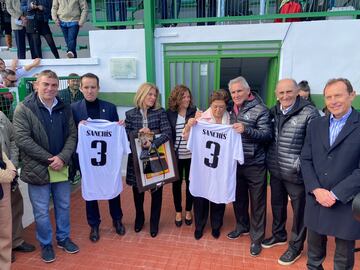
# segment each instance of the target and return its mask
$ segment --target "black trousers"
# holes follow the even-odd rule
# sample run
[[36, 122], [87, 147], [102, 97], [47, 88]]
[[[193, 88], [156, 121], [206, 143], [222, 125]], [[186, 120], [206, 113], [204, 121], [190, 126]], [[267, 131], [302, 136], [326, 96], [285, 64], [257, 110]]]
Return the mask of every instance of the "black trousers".
[[295, 184], [273, 176], [272, 175], [270, 180], [271, 192], [271, 204], [273, 216], [272, 233], [275, 237], [282, 240], [286, 240], [287, 238], [286, 226], [288, 197], [289, 196], [291, 200], [291, 204], [293, 212], [293, 223], [291, 233], [291, 238], [289, 242], [289, 247], [296, 251], [301, 251], [306, 237], [306, 229], [304, 225], [305, 194], [305, 189], [303, 184]]
[[[210, 17], [216, 17], [216, 12], [217, 8], [216, 7], [216, 0], [207, 0], [209, 1], [203, 0], [197, 0], [197, 8], [196, 10], [197, 18]], [[209, 2], [207, 3], [208, 7], [207, 12], [207, 17], [205, 12], [206, 2]], [[216, 23], [214, 22], [209, 22], [206, 24], [210, 25], [214, 25]], [[204, 22], [200, 22], [196, 24], [199, 25], [205, 25], [205, 23]]]
[[[319, 234], [316, 232], [309, 229], [308, 232], [307, 242], [308, 244], [308, 253], [307, 270], [324, 270], [322, 264], [326, 256], [326, 252], [327, 236]], [[334, 257], [334, 270], [349, 270], [353, 269], [354, 265], [354, 253], [355, 241], [351, 240], [346, 240], [335, 238], [336, 247]]]
[[72, 181], [73, 181], [77, 171], [80, 171], [80, 167], [79, 162], [78, 155], [77, 153], [73, 153], [71, 157], [71, 163], [68, 168], [69, 180]]
[[[86, 201], [86, 211], [88, 224], [92, 227], [97, 227], [101, 224], [99, 209], [97, 200], [92, 200], [94, 201]], [[121, 207], [120, 194], [119, 195], [112, 199], [108, 201], [110, 214], [114, 222], [119, 220], [121, 221], [123, 215]]]
[[[31, 39], [30, 34], [28, 34], [27, 35], [25, 27], [20, 30], [14, 30], [16, 44], [17, 46], [17, 55], [18, 59], [26, 59], [26, 35], [27, 37], [29, 42], [29, 46], [30, 44]], [[36, 57], [32, 55], [32, 58], [36, 58]]]
[[[150, 232], [157, 232], [158, 230], [161, 212], [162, 202], [162, 197], [163, 187], [161, 187], [156, 190], [152, 191], [151, 196], [152, 198], [151, 203], [150, 224]], [[139, 193], [137, 187], [132, 187], [134, 199], [136, 214], [136, 218], [135, 223], [143, 223], [145, 219], [143, 204], [144, 204], [144, 192]]]
[[190, 169], [191, 159], [178, 159], [177, 161], [180, 179], [172, 183], [172, 190], [173, 194], [174, 204], [176, 212], [182, 212], [182, 189], [181, 189], [184, 176], [185, 176], [186, 188], [186, 211], [191, 211], [193, 202], [193, 197], [190, 192], [189, 189], [189, 173]]
[[[235, 215], [237, 224], [236, 225], [236, 229], [241, 230], [250, 231], [250, 238], [253, 243], [259, 243], [263, 240], [265, 235], [266, 217], [266, 172], [265, 165], [242, 166], [238, 165], [237, 170], [236, 199], [233, 205]], [[250, 206], [251, 220], [249, 216], [249, 194], [250, 196]]]
[[211, 202], [208, 200], [204, 198], [200, 197], [194, 197], [194, 209], [195, 229], [198, 230], [203, 230], [207, 222], [208, 217], [209, 213], [209, 204], [210, 206], [210, 218], [211, 228], [214, 229], [219, 229], [221, 228], [223, 224], [223, 220], [225, 209], [226, 204], [219, 204]]

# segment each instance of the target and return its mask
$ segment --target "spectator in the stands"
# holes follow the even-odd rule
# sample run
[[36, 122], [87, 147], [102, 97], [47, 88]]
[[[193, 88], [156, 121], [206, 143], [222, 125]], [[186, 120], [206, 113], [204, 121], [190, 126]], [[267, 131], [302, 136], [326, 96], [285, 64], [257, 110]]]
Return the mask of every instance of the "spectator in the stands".
[[30, 35], [30, 50], [32, 50], [32, 58], [43, 58], [42, 56], [41, 41], [40, 36], [43, 36], [48, 44], [55, 58], [60, 58], [49, 26], [49, 22], [52, 2], [51, 0], [21, 0], [21, 10], [26, 14], [27, 22], [26, 30]]
[[[300, 13], [302, 12], [302, 8], [301, 4], [297, 1], [291, 0], [282, 0], [282, 1], [280, 4], [279, 10], [279, 14], [287, 14]], [[302, 19], [298, 18], [288, 18], [284, 20], [287, 22], [298, 22]], [[285, 21], [282, 19], [275, 19], [274, 22], [281, 22]]]
[[[212, 17], [216, 17], [216, 11], [217, 7], [216, 0], [197, 0], [197, 7], [196, 11], [197, 15], [197, 18]], [[206, 24], [210, 25], [214, 25], [216, 23], [214, 22], [209, 22]], [[198, 22], [197, 25], [205, 25], [205, 23], [203, 22]], [[207, 13], [206, 15], [205, 8], [207, 5]]]
[[4, 69], [6, 70], [1, 71], [2, 83], [0, 83], [0, 88], [4, 88], [15, 87], [17, 81], [16, 74], [13, 70], [9, 69]]
[[84, 24], [86, 22], [88, 11], [88, 6], [86, 0], [69, 0], [71, 1], [63, 0], [53, 0], [53, 3], [51, 11], [52, 19], [55, 21], [56, 25], [60, 26], [63, 33], [64, 37], [67, 47], [67, 58], [77, 58], [76, 47], [77, 38], [79, 30]]
[[[16, 45], [17, 47], [17, 58], [20, 59], [25, 59], [26, 57], [26, 30], [25, 26], [27, 21], [26, 18], [21, 10], [20, 1], [18, 0], [6, 0], [6, 8], [9, 13], [11, 16], [11, 27], [14, 32]], [[28, 40], [30, 43], [30, 39], [28, 36]], [[36, 57], [32, 55], [32, 58], [36, 58]]]
[[[105, 0], [106, 6], [106, 17], [108, 22], [122, 21], [121, 22], [128, 20], [127, 19], [127, 7], [126, 0]], [[126, 29], [126, 26], [110, 26], [109, 29]], [[118, 10], [119, 12], [119, 18], [117, 21], [116, 15], [116, 11]]]
[[[181, 6], [181, 0], [170, 0], [171, 4], [170, 9], [170, 14], [168, 11], [168, 4], [169, 0], [161, 0], [161, 19], [177, 19], [179, 16], [179, 14]], [[171, 25], [169, 24], [164, 24], [163, 26], [167, 27]], [[176, 26], [176, 24], [172, 24], [171, 26]]]
[[[27, 65], [20, 67], [18, 67], [18, 59], [13, 59], [9, 68], [11, 70], [15, 72], [16, 76], [16, 86], [18, 85], [18, 81], [19, 79], [28, 75], [29, 75], [29, 71], [36, 67], [40, 64], [41, 59], [39, 58], [37, 58], [33, 60], [33, 62]], [[3, 59], [0, 58], [0, 72], [5, 71], [6, 69], [6, 65]], [[0, 84], [2, 82], [1, 78], [0, 80]]]
[[12, 36], [11, 19], [11, 15], [8, 13], [5, 0], [0, 0], [0, 34], [5, 33], [5, 42], [8, 49], [12, 48]]
[[249, 6], [249, 0], [226, 0], [225, 3], [225, 16], [243, 16], [250, 15]]

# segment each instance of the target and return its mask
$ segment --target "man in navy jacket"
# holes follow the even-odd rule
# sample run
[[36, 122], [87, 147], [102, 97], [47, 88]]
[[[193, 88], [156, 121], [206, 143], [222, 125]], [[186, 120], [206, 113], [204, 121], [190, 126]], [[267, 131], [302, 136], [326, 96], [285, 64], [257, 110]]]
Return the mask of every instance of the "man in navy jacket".
[[[71, 105], [76, 126], [78, 126], [81, 121], [84, 121], [89, 118], [94, 119], [102, 119], [110, 121], [119, 121], [118, 113], [114, 104], [104, 101], [98, 99], [99, 87], [99, 79], [95, 74], [87, 73], [80, 77], [80, 89], [84, 96], [84, 99]], [[99, 233], [100, 217], [98, 203], [95, 199], [94, 201], [86, 201], [86, 211], [88, 224], [91, 228], [89, 239], [93, 242], [97, 242], [100, 237]], [[108, 200], [110, 213], [113, 220], [113, 225], [115, 228], [117, 234], [121, 235], [125, 235], [125, 228], [121, 222], [123, 214], [121, 209], [120, 194], [109, 201]]]
[[334, 269], [354, 269], [354, 252], [355, 240], [360, 239], [360, 223], [353, 218], [351, 207], [352, 201], [356, 194], [360, 192], [360, 113], [351, 107], [355, 95], [351, 83], [346, 79], [341, 78], [329, 80], [324, 89], [325, 104], [331, 115], [313, 120], [309, 126], [301, 156], [301, 167], [306, 191], [305, 224], [308, 229], [308, 258], [307, 265], [308, 269], [324, 269], [321, 262], [325, 261], [327, 236], [334, 236], [336, 244], [334, 259]]

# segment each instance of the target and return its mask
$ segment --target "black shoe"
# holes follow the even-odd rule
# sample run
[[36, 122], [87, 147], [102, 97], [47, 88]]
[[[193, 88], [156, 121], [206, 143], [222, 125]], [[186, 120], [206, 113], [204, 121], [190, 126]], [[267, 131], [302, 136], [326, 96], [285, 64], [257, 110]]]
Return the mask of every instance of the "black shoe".
[[281, 245], [285, 245], [287, 243], [285, 238], [285, 240], [283, 240], [279, 239], [273, 236], [272, 237], [265, 239], [262, 241], [261, 246], [264, 248], [270, 248], [274, 246]]
[[155, 238], [157, 236], [158, 232], [157, 230], [155, 231], [151, 231], [150, 234], [152, 238]]
[[[181, 227], [182, 225], [182, 219], [181, 212], [177, 212], [175, 218], [175, 224], [177, 227]], [[180, 219], [178, 220], [177, 221], [178, 215]]]
[[251, 243], [250, 248], [250, 255], [253, 256], [258, 256], [260, 253], [262, 249], [261, 245], [257, 243]]
[[220, 229], [212, 229], [212, 236], [216, 239], [218, 239], [220, 235]]
[[16, 260], [15, 254], [12, 252], [11, 255], [11, 263], [15, 262]]
[[179, 221], [175, 220], [175, 224], [177, 227], [181, 227], [182, 225], [182, 220]]
[[53, 250], [52, 245], [46, 245], [42, 247], [41, 253], [41, 257], [43, 261], [47, 263], [51, 263], [51, 262], [55, 261], [55, 254]]
[[115, 228], [116, 233], [120, 235], [124, 235], [125, 233], [125, 228], [121, 221], [119, 220], [115, 221], [113, 221], [113, 225]]
[[295, 261], [299, 259], [301, 255], [301, 251], [295, 251], [290, 248], [288, 248], [283, 255], [279, 258], [278, 263], [285, 266], [293, 264]]
[[96, 242], [100, 239], [99, 228], [100, 227], [91, 227], [91, 229], [90, 233], [89, 238], [92, 242]]
[[201, 239], [203, 235], [203, 230], [195, 230], [194, 234], [194, 238], [197, 240]]
[[185, 217], [185, 224], [189, 226], [192, 224], [192, 219], [186, 219]]
[[[190, 211], [186, 211], [185, 220], [185, 224], [189, 226], [192, 224], [192, 216]], [[186, 218], [189, 216], [190, 216], [190, 218]]]
[[144, 219], [138, 220], [137, 218], [135, 221], [134, 229], [136, 233], [140, 232], [142, 230], [144, 223]]
[[237, 229], [233, 231], [232, 231], [227, 234], [227, 238], [230, 239], [235, 239], [241, 236], [242, 235], [247, 235], [249, 234], [249, 230], [241, 229]]
[[14, 251], [21, 252], [33, 252], [35, 250], [35, 246], [26, 242], [23, 242], [22, 244], [13, 249]]

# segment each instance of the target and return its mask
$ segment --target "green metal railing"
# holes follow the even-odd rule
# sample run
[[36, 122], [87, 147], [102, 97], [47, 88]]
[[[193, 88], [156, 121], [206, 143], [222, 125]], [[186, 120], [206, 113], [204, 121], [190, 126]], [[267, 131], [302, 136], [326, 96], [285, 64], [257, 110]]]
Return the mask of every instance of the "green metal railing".
[[163, 0], [158, 0], [157, 6], [164, 9], [156, 12], [157, 23], [165, 26], [169, 26], [179, 24], [190, 24], [195, 23], [199, 25], [207, 23], [208, 24], [239, 22], [272, 22], [276, 19], [284, 20], [292, 18], [298, 18], [302, 20], [310, 20], [323, 19], [337, 16], [355, 18], [360, 15], [360, 1], [356, 0], [294, 0], [299, 3], [302, 9], [302, 13], [288, 14], [279, 14], [281, 0], [171, 0], [167, 1]]
[[[34, 90], [35, 91], [33, 83], [37, 80], [36, 79], [35, 77], [22, 77], [20, 81], [18, 87], [18, 89], [19, 101], [23, 101], [27, 95], [31, 94]], [[71, 79], [79, 79], [79, 77], [75, 76], [60, 76], [59, 79], [59, 90], [66, 89], [68, 86], [68, 80]]]
[[94, 26], [103, 27], [109, 29], [127, 28], [127, 26], [136, 27], [143, 27], [144, 21], [144, 13], [149, 12], [153, 12], [155, 17], [155, 24], [160, 26], [174, 26], [178, 24], [187, 25], [196, 24], [200, 25], [207, 24], [239, 23], [268, 22], [272, 22], [276, 19], [283, 20], [297, 18], [301, 20], [319, 20], [333, 17], [356, 18], [360, 16], [360, 0], [293, 0], [301, 5], [302, 12], [293, 14], [279, 14], [281, 0], [153, 0], [153, 11], [144, 10], [144, 0], [91, 0], [92, 20]]
[[123, 29], [130, 25], [133, 29], [136, 26], [143, 26], [143, 9], [144, 9], [142, 0], [91, 0], [92, 25], [99, 27], [103, 27], [106, 29]]

